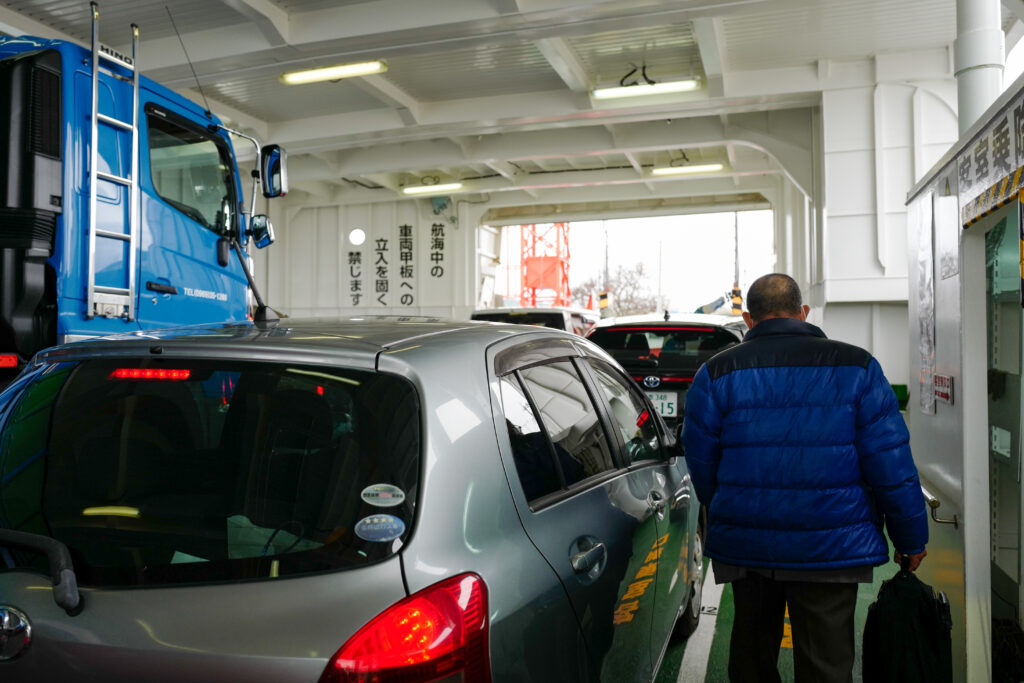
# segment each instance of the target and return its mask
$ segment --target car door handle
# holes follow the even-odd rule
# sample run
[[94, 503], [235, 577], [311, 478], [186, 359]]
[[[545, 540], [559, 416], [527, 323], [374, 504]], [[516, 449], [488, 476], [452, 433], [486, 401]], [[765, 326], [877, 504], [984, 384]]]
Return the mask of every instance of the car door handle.
[[175, 295], [179, 293], [179, 290], [173, 285], [150, 281], [146, 281], [146, 290], [167, 294], [171, 294]]
[[648, 494], [648, 503], [652, 511], [658, 513], [662, 513], [666, 506], [666, 501], [663, 495], [659, 491], [653, 490]]
[[594, 546], [571, 557], [571, 564], [575, 573], [580, 574], [584, 574], [589, 572], [605, 558], [607, 551], [604, 543], [598, 542]]

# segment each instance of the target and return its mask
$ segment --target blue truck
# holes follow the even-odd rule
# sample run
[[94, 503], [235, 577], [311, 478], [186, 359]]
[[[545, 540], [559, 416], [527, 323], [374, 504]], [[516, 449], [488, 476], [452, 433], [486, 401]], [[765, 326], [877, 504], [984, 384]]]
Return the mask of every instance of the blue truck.
[[[248, 264], [248, 242], [262, 248], [274, 240], [268, 217], [255, 214], [256, 194], [275, 198], [288, 192], [284, 150], [226, 128], [210, 111], [137, 73], [138, 27], [131, 25], [132, 55], [125, 55], [98, 43], [98, 7], [92, 2], [92, 50], [70, 42], [29, 37], [0, 37], [0, 129], [10, 133], [0, 140], [0, 367], [11, 375], [41, 348], [81, 338], [187, 324], [266, 317], [266, 309], [254, 286]], [[259, 160], [252, 174], [252, 201], [247, 212], [231, 134], [243, 136], [254, 145]]]

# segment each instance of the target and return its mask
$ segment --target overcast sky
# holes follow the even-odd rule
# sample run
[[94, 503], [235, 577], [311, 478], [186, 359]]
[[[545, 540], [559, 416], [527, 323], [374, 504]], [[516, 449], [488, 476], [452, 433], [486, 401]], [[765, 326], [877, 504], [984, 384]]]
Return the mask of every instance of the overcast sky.
[[[648, 275], [651, 294], [658, 295], [659, 287], [671, 311], [690, 312], [722, 295], [732, 287], [734, 272], [734, 212], [726, 213], [578, 222], [570, 223], [570, 288], [591, 278], [603, 278], [607, 232], [608, 266], [613, 273], [618, 265], [629, 267], [642, 262]], [[774, 260], [771, 211], [739, 212], [740, 264], [740, 285], [743, 292], [757, 276], [772, 271]], [[496, 293], [519, 294], [518, 268], [520, 244], [517, 226], [508, 230], [503, 241], [503, 256], [496, 283]], [[511, 266], [510, 272], [503, 271], [505, 263]]]

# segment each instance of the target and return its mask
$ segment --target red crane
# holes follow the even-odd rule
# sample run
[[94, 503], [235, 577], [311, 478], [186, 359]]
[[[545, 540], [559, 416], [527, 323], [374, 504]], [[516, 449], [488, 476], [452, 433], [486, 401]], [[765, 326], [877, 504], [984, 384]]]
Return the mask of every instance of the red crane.
[[569, 286], [569, 223], [555, 223], [539, 226], [534, 224], [521, 226], [521, 288], [520, 301], [522, 306], [571, 306], [571, 294]]

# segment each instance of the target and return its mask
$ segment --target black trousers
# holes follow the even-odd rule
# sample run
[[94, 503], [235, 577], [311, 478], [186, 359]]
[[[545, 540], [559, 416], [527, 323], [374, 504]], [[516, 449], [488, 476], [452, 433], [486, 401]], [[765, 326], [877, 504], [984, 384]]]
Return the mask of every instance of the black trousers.
[[852, 671], [855, 655], [854, 618], [857, 590], [857, 583], [840, 583], [780, 581], [750, 571], [744, 578], [732, 582], [735, 610], [735, 619], [730, 641], [729, 678], [732, 683], [782, 683], [777, 666], [784, 626], [785, 611], [788, 605], [793, 640], [796, 683], [852, 683]]

